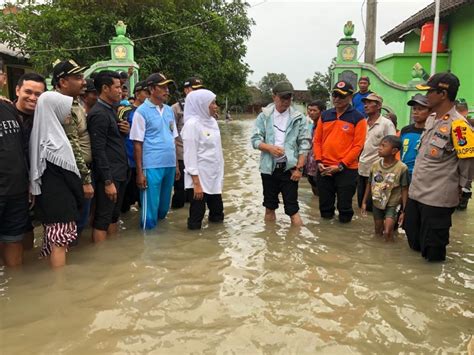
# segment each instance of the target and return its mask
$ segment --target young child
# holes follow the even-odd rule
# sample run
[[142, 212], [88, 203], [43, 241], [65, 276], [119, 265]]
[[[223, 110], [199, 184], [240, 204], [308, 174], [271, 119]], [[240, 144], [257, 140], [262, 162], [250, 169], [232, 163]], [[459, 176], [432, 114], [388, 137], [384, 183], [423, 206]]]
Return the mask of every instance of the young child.
[[397, 136], [389, 135], [382, 139], [378, 149], [378, 154], [382, 159], [372, 165], [361, 208], [363, 216], [367, 216], [367, 201], [370, 191], [372, 195], [373, 211], [375, 230], [375, 234], [380, 236], [384, 235], [386, 240], [393, 240], [394, 227], [398, 216], [397, 207], [401, 204], [401, 211], [398, 223], [402, 224], [404, 217], [404, 209], [406, 205], [408, 197], [408, 169], [406, 165], [395, 158], [401, 147], [401, 141]]

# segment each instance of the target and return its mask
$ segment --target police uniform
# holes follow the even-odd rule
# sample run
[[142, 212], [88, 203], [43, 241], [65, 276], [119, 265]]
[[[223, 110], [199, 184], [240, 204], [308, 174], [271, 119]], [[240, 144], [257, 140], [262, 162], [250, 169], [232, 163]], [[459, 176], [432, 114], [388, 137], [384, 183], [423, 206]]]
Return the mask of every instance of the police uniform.
[[407, 235], [409, 246], [416, 251], [421, 251], [423, 257], [432, 261], [445, 260], [446, 246], [449, 242], [449, 230], [451, 226], [451, 216], [459, 202], [459, 188], [470, 186], [474, 167], [474, 133], [466, 119], [457, 112], [454, 107], [441, 118], [436, 119], [436, 113], [429, 116], [425, 125], [425, 130], [421, 137], [409, 192], [409, 199], [406, 207], [404, 227]]

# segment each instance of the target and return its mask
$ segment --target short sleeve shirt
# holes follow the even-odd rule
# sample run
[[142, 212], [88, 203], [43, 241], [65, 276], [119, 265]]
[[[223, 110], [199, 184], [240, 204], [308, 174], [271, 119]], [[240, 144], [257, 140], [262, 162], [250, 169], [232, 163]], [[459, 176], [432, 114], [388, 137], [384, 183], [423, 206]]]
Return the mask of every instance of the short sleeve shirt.
[[[143, 149], [142, 164], [144, 169], [171, 167], [176, 167], [176, 160], [175, 139], [178, 135], [173, 112], [170, 106], [164, 105], [161, 107], [154, 105], [148, 100], [134, 112], [132, 127], [130, 133], [130, 139], [136, 141], [143, 142]], [[141, 109], [143, 105], [148, 105]]]
[[371, 189], [373, 204], [376, 208], [383, 209], [387, 207], [395, 207], [399, 205], [401, 200], [401, 193], [402, 187], [406, 187], [409, 183], [408, 170], [405, 164], [397, 160], [392, 166], [386, 167], [383, 164], [383, 159], [381, 159], [373, 164], [370, 172], [369, 179], [371, 185]]

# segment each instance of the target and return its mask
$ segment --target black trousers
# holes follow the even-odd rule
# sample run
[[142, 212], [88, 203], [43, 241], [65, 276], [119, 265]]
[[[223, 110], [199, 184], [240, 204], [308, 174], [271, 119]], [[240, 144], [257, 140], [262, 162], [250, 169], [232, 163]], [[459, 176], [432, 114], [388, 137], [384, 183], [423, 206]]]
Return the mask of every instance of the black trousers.
[[[366, 187], [366, 186], [369, 179], [370, 178], [359, 175], [358, 174], [357, 187], [357, 193], [358, 207], [361, 208]], [[372, 210], [372, 199], [371, 194], [369, 189], [369, 195], [367, 201], [367, 211], [371, 212]]]
[[93, 224], [93, 228], [103, 231], [107, 231], [109, 225], [118, 222], [127, 184], [127, 181], [113, 181], [117, 191], [117, 199], [115, 203], [109, 199], [105, 193], [105, 186], [103, 181], [96, 182], [95, 197], [95, 211]]
[[[197, 229], [201, 229], [203, 219], [205, 214], [206, 204], [209, 210], [209, 222], [222, 222], [224, 219], [223, 203], [221, 194], [208, 194], [204, 193], [203, 199], [199, 200], [191, 199], [190, 203], [189, 216], [187, 224], [189, 229], [193, 230]], [[193, 196], [195, 190], [191, 189], [187, 189], [189, 196]]]
[[323, 176], [318, 172], [317, 180], [319, 193], [319, 205], [320, 213], [322, 218], [333, 218], [335, 211], [336, 196], [337, 198], [337, 208], [339, 212], [339, 221], [345, 223], [350, 222], [354, 214], [352, 206], [352, 199], [356, 191], [357, 178], [358, 174], [357, 170], [353, 169], [345, 169], [341, 172], [337, 173], [332, 176]]
[[408, 199], [407, 205], [405, 209], [405, 218], [403, 227], [406, 233], [408, 242], [410, 248], [416, 251], [420, 251], [423, 257], [430, 261], [444, 261], [446, 256], [446, 247], [449, 243], [449, 230], [452, 224], [451, 217], [455, 208], [449, 208], [437, 207], [426, 205], [412, 199]]
[[175, 181], [174, 184], [174, 193], [172, 198], [171, 207], [174, 208], [182, 208], [186, 202], [190, 201], [190, 199], [187, 193], [186, 192], [184, 184], [184, 161], [182, 160], [178, 160], [179, 169], [180, 173], [180, 179]]
[[282, 193], [285, 214], [291, 216], [295, 214], [299, 211], [298, 196], [298, 181], [291, 180], [291, 176], [292, 172], [290, 170], [286, 171], [284, 166], [280, 168], [275, 168], [272, 174], [261, 174], [263, 186], [263, 193], [264, 197], [263, 206], [271, 210], [276, 210], [279, 205], [279, 194]]
[[130, 177], [127, 183], [124, 196], [123, 201], [121, 208], [121, 213], [125, 213], [129, 211], [131, 206], [137, 202], [138, 202], [140, 206], [140, 191], [137, 185], [136, 180], [136, 168], [130, 168]]

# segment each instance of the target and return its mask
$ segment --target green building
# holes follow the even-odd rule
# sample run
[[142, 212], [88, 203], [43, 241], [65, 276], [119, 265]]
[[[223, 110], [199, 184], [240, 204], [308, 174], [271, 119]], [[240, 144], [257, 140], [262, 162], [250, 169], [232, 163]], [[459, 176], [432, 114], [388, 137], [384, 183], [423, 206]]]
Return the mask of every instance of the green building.
[[[352, 37], [354, 26], [349, 21], [344, 28], [345, 37], [338, 42], [337, 56], [331, 66], [331, 77], [332, 85], [339, 80], [347, 80], [356, 87], [359, 76], [369, 76], [371, 80], [371, 90], [381, 95], [384, 99], [384, 110], [398, 114], [399, 129], [410, 122], [410, 108], [405, 103], [417, 92], [415, 85], [425, 81], [430, 76], [431, 53], [419, 53], [422, 25], [434, 20], [436, 4], [432, 3], [385, 34], [381, 38], [387, 44], [394, 42], [404, 42], [404, 53], [394, 53], [377, 59], [375, 65], [358, 62], [359, 41]], [[438, 53], [437, 58], [436, 72], [450, 71], [459, 77], [461, 85], [457, 98], [465, 98], [469, 105], [470, 111], [474, 111], [474, 0], [442, 0], [440, 8], [440, 24], [448, 25], [442, 41], [447, 48], [444, 52]]]

